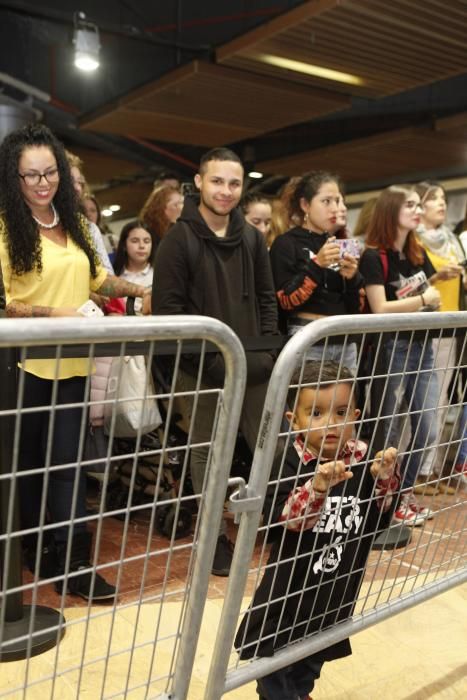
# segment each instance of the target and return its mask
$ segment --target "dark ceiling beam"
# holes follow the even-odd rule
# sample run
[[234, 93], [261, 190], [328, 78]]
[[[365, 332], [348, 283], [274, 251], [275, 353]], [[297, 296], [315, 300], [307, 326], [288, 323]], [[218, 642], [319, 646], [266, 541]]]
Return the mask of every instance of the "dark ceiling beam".
[[[194, 45], [183, 42], [167, 40], [157, 37], [152, 33], [133, 25], [123, 26], [100, 21], [95, 21], [91, 16], [90, 19], [96, 23], [101, 33], [109, 35], [117, 36], [166, 48], [176, 49], [199, 54], [206, 54], [212, 52], [214, 47], [210, 45]], [[71, 28], [74, 26], [74, 13], [58, 10], [48, 9], [44, 9], [39, 5], [33, 4], [19, 0], [18, 2], [8, 2], [0, 1], [0, 9], [4, 9], [12, 13], [49, 22], [56, 24], [65, 25]]]
[[396, 176], [366, 181], [361, 181], [355, 184], [350, 183], [345, 185], [346, 194], [360, 193], [366, 191], [383, 189], [396, 183], [413, 183], [425, 180], [432, 180], [437, 181], [452, 178], [465, 177], [466, 173], [465, 166], [455, 166], [451, 167], [437, 168], [430, 170], [426, 169], [422, 170], [402, 172]]
[[198, 164], [162, 147], [155, 144], [154, 143], [138, 137], [130, 135], [126, 135], [126, 139], [131, 141], [149, 150], [164, 156], [178, 163], [195, 171], [198, 169]]
[[[215, 25], [241, 21], [246, 19], [270, 17], [286, 11], [289, 7], [285, 6], [274, 6], [267, 8], [263, 8], [235, 13], [230, 15], [223, 15], [198, 18], [180, 22], [180, 28], [183, 29], [211, 25]], [[165, 25], [156, 25], [144, 28], [146, 31], [154, 33], [178, 30], [178, 25], [175, 23]]]
[[110, 155], [137, 163], [153, 175], [155, 170], [162, 170], [153, 161], [153, 152], [158, 153], [191, 169], [196, 168], [196, 164], [168, 150], [148, 142], [131, 137], [127, 139], [111, 135], [99, 135], [92, 132], [80, 131], [76, 118], [68, 106], [54, 99], [50, 95], [4, 73], [0, 73], [0, 83], [12, 87], [14, 91], [25, 94], [29, 102], [25, 103], [2, 92], [3, 88], [0, 88], [0, 94], [3, 100], [12, 104], [28, 106], [38, 119], [45, 114], [50, 128], [63, 138], [64, 137], [74, 143], [107, 153]]
[[[435, 114], [431, 111], [416, 109], [411, 112], [349, 116], [342, 112], [334, 118], [327, 118], [320, 120], [311, 120], [305, 123], [295, 125], [261, 135], [255, 138], [254, 144], [257, 161], [271, 160], [282, 157], [285, 151], [288, 156], [299, 153], [305, 148], [311, 150], [346, 142], [395, 129], [425, 124], [434, 127], [436, 117], [449, 117], [452, 113], [452, 109], [446, 114]], [[238, 142], [232, 145], [234, 149], [241, 150], [243, 143]]]

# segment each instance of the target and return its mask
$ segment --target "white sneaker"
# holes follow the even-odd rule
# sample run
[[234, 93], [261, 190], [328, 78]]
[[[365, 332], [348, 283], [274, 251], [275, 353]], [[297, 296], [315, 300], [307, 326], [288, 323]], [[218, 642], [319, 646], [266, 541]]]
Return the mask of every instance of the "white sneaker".
[[425, 520], [432, 519], [434, 515], [432, 510], [419, 504], [415, 497], [412, 489], [402, 493], [399, 504], [393, 515], [393, 521], [397, 523], [415, 527], [420, 526], [424, 523]]
[[399, 524], [414, 527], [420, 526], [425, 522], [426, 518], [411, 508], [410, 499], [410, 494], [406, 492], [401, 495], [399, 504], [393, 515], [393, 522]]

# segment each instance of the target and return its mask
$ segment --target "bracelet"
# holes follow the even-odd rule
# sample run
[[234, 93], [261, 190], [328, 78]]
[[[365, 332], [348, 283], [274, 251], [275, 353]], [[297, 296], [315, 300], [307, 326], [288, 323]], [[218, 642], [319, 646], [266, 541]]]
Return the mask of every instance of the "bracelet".
[[426, 305], [425, 302], [423, 295], [423, 293], [420, 294], [422, 301], [422, 305], [424, 306]]

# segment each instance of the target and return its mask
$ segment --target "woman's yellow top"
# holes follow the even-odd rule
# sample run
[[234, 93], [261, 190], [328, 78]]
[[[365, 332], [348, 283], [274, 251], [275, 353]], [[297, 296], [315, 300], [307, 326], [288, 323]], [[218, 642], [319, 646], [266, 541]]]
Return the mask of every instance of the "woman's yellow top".
[[[32, 305], [54, 307], [52, 308], [67, 307], [78, 308], [88, 300], [91, 291], [96, 292], [105, 281], [108, 272], [98, 264], [96, 278], [91, 278], [90, 265], [87, 255], [67, 235], [67, 247], [56, 244], [44, 236], [41, 236], [42, 256], [42, 272], [40, 273], [35, 269], [21, 275], [16, 275], [11, 268], [5, 232], [6, 228], [4, 220], [0, 216], [0, 262], [2, 270], [7, 304], [14, 301]], [[58, 369], [57, 362], [54, 358], [41, 360], [27, 360], [24, 365], [24, 370], [44, 379], [65, 379], [75, 376], [86, 376], [93, 370], [87, 358], [60, 359]]]
[[[461, 278], [459, 275], [453, 279], [436, 281], [433, 285], [439, 292], [441, 297], [441, 303], [439, 311], [459, 311], [459, 306]], [[447, 259], [436, 254], [426, 248], [424, 248], [435, 270], [439, 270], [448, 264], [457, 263], [456, 259]]]

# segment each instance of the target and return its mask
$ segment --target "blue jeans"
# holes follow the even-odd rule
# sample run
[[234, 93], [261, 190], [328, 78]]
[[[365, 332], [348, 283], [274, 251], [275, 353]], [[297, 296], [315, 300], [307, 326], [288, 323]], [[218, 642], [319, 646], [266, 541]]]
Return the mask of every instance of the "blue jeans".
[[459, 436], [461, 440], [459, 451], [456, 461], [457, 464], [465, 464], [467, 461], [467, 403], [464, 402], [461, 415], [459, 430]]
[[[341, 343], [334, 343], [328, 342], [327, 345], [312, 345], [307, 351], [306, 356], [306, 360], [323, 361], [321, 359], [334, 361], [346, 367], [355, 375], [357, 371], [357, 348], [356, 343], [346, 343], [345, 346]], [[288, 327], [288, 335], [291, 336], [303, 328], [303, 325], [295, 325], [292, 321]]]
[[304, 659], [278, 671], [272, 673], [262, 678], [257, 680], [257, 693], [265, 700], [299, 700], [307, 696], [313, 689], [315, 680], [319, 679], [323, 662], [309, 659]]
[[385, 343], [385, 356], [388, 375], [382, 402], [381, 414], [388, 417], [384, 419], [385, 445], [398, 447], [400, 437], [402, 433], [400, 422], [394, 414], [400, 411], [402, 400], [405, 399], [410, 423], [410, 441], [402, 461], [403, 488], [411, 488], [416, 480], [420, 467], [429, 451], [436, 443], [438, 435], [438, 382], [436, 374], [433, 370], [434, 364], [432, 345], [430, 339], [425, 343], [421, 341], [400, 339], [396, 341], [391, 339]]

